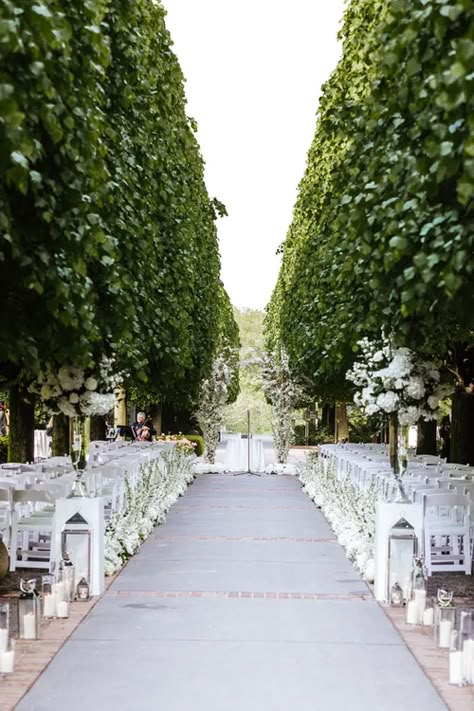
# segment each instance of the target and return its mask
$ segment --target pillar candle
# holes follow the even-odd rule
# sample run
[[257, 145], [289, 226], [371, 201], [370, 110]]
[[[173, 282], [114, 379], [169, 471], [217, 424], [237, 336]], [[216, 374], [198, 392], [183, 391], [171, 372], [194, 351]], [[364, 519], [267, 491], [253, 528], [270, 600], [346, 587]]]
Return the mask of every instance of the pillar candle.
[[459, 651], [450, 652], [449, 657], [449, 683], [458, 685], [463, 683], [464, 671], [463, 652]]
[[3, 628], [1, 629], [0, 630], [0, 653], [2, 652], [6, 652], [8, 644], [8, 630]]
[[25, 639], [36, 639], [36, 617], [33, 613], [29, 613], [23, 616], [24, 636]]
[[428, 626], [432, 626], [434, 621], [434, 610], [433, 608], [429, 608], [424, 610], [423, 617], [423, 625]]
[[43, 614], [45, 618], [55, 617], [57, 613], [57, 601], [56, 596], [53, 592], [52, 594], [46, 594], [44, 597], [44, 601]]
[[474, 639], [469, 639], [464, 641], [463, 647], [464, 669], [464, 679], [469, 683], [474, 684]]
[[60, 618], [67, 618], [68, 616], [68, 612], [69, 606], [68, 602], [64, 601], [58, 601], [57, 604], [57, 617]]
[[407, 606], [406, 621], [409, 624], [417, 624], [418, 620], [418, 605], [416, 600], [409, 601]]
[[418, 624], [423, 624], [423, 617], [426, 605], [426, 590], [415, 590], [415, 599], [417, 606], [417, 620]]
[[64, 600], [65, 600], [65, 587], [63, 582], [59, 582], [52, 585], [52, 591], [56, 596], [57, 601]]
[[441, 620], [439, 627], [439, 647], [444, 648], [449, 648], [451, 643], [451, 639], [452, 623], [450, 620]]
[[13, 649], [12, 651], [8, 651], [0, 652], [0, 673], [12, 673], [14, 670], [14, 661], [15, 653]]

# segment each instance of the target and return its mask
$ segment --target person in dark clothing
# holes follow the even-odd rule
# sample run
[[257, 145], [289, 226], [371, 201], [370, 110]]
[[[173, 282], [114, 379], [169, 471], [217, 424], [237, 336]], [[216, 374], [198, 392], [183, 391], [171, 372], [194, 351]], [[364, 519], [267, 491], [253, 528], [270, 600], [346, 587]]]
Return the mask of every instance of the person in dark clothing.
[[151, 418], [147, 418], [144, 412], [139, 412], [137, 415], [137, 420], [132, 424], [131, 428], [133, 435], [135, 441], [151, 441], [156, 434], [156, 430], [153, 425]]
[[450, 419], [449, 415], [442, 418], [439, 430], [439, 435], [442, 442], [441, 455], [440, 453], [441, 458], [446, 459], [449, 463], [450, 459], [450, 441], [451, 437], [450, 430]]

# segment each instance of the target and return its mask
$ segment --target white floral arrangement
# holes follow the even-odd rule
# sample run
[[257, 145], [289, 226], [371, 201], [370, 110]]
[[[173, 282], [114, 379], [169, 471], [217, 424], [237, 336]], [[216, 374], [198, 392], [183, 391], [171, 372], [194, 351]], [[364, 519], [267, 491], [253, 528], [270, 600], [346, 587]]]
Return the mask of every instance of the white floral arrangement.
[[225, 408], [229, 399], [229, 387], [235, 374], [235, 370], [230, 364], [234, 361], [232, 353], [228, 351], [220, 354], [214, 361], [210, 377], [204, 380], [201, 386], [198, 409], [195, 413], [195, 417], [202, 432], [206, 446], [205, 456], [209, 464], [215, 464], [215, 459], [219, 436], [224, 419]]
[[440, 401], [449, 394], [452, 388], [441, 383], [439, 365], [433, 361], [420, 361], [412, 350], [402, 347], [396, 347], [386, 340], [381, 347], [365, 338], [359, 344], [362, 356], [346, 374], [347, 379], [354, 383], [359, 389], [354, 398], [354, 402], [370, 416], [378, 413], [397, 414], [399, 425], [415, 425], [420, 419], [431, 420], [437, 417]]
[[195, 460], [193, 464], [193, 470], [196, 475], [201, 474], [223, 474], [226, 470], [224, 464], [219, 462], [212, 464], [208, 462], [201, 460]]
[[133, 489], [129, 479], [125, 478], [126, 504], [125, 509], [112, 515], [106, 529], [105, 538], [105, 575], [111, 575], [119, 570], [127, 559], [133, 555], [151, 532], [154, 526], [165, 522], [168, 510], [185, 491], [188, 485], [193, 481], [192, 458], [183, 449], [175, 448], [162, 453], [159, 458], [141, 466], [137, 486]]
[[332, 528], [340, 544], [345, 548], [347, 556], [368, 582], [374, 582], [375, 570], [374, 546], [375, 538], [375, 519], [376, 503], [380, 493], [374, 484], [363, 492], [353, 485], [350, 476], [350, 470], [341, 480], [337, 475], [336, 461], [311, 453], [304, 464], [298, 466], [299, 474], [303, 489], [322, 511]]
[[271, 417], [274, 445], [279, 463], [284, 465], [287, 461], [290, 448], [294, 441], [294, 429], [292, 421], [292, 415], [296, 405], [301, 400], [302, 392], [294, 381], [289, 366], [289, 360], [286, 352], [282, 349], [278, 358], [275, 353], [268, 353], [264, 359], [262, 369], [262, 385], [264, 393], [271, 405], [272, 413]]
[[40, 373], [36, 382], [30, 386], [30, 391], [34, 392], [40, 396], [48, 411], [52, 414], [62, 413], [69, 417], [97, 415], [105, 415], [113, 409], [115, 401], [114, 389], [119, 386], [122, 376], [114, 372], [114, 362], [110, 359], [104, 358], [100, 364], [98, 372], [73, 366], [62, 366], [57, 372], [50, 370]]
[[265, 471], [267, 474], [284, 475], [288, 475], [295, 476], [299, 473], [296, 465], [288, 463], [284, 463], [286, 464], [276, 462], [266, 466]]

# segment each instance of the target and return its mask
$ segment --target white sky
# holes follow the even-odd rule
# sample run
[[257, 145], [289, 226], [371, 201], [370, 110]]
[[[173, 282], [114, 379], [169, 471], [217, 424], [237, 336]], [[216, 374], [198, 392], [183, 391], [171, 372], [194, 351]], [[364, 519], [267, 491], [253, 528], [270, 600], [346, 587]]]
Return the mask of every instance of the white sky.
[[315, 116], [320, 89], [337, 63], [340, 51], [336, 37], [344, 7], [344, 0], [162, 0], [168, 12], [167, 24], [175, 44], [174, 48], [187, 81], [188, 114], [197, 120], [199, 128], [198, 136], [206, 166], [206, 182], [211, 197], [217, 197], [226, 205], [229, 216], [218, 221], [223, 281], [233, 303], [240, 307], [265, 308], [277, 279], [279, 259], [274, 253], [286, 234], [315, 126]]

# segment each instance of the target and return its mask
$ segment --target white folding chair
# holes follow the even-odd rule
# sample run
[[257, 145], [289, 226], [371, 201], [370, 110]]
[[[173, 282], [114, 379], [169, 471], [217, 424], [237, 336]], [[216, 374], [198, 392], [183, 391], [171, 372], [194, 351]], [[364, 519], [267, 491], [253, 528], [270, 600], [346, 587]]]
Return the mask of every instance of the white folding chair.
[[[30, 568], [48, 568], [50, 559], [50, 542], [54, 521], [54, 501], [56, 497], [56, 491], [45, 489], [32, 489], [13, 492], [13, 506], [10, 548], [10, 571], [15, 571], [17, 567]], [[21, 547], [17, 548], [19, 535], [21, 539]]]
[[442, 491], [438, 493], [424, 493], [424, 537], [425, 559], [428, 575], [438, 572], [462, 571], [466, 574], [471, 574], [472, 568], [472, 552], [470, 522], [470, 502], [468, 496]]

